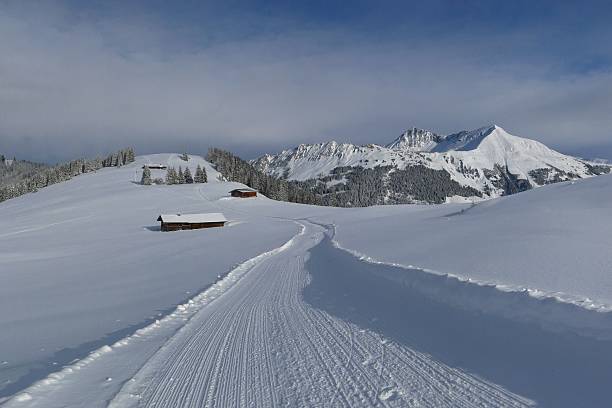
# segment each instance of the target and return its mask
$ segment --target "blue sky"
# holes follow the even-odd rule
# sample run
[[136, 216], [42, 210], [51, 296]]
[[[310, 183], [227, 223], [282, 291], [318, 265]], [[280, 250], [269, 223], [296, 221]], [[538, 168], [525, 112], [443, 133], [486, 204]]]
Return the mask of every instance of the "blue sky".
[[132, 143], [138, 152], [175, 151], [204, 152], [210, 146], [222, 146], [249, 157], [303, 143], [332, 140], [386, 144], [404, 129], [415, 126], [445, 133], [497, 123], [513, 134], [537, 139], [560, 151], [585, 156], [612, 157], [612, 23], [612, 2], [518, 1], [248, 1], [205, 2], [201, 1], [65, 1], [34, 2], [3, 1], [0, 8], [0, 153], [47, 162], [97, 154]]

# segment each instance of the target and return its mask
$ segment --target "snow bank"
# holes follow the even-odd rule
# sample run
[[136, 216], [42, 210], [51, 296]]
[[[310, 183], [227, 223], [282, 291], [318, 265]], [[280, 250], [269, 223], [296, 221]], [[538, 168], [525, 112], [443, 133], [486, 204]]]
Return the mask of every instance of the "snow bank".
[[366, 255], [342, 247], [337, 241], [333, 241], [334, 246], [351, 254], [364, 262], [388, 267], [390, 268], [373, 269], [369, 271], [373, 276], [390, 281], [442, 303], [458, 308], [506, 318], [521, 322], [535, 323], [548, 330], [558, 332], [572, 332], [578, 335], [591, 337], [604, 340], [612, 340], [612, 312], [601, 308], [594, 310], [590, 303], [582, 301], [570, 302], [566, 299], [560, 299], [540, 291], [526, 289], [506, 290], [503, 286], [483, 283], [455, 276], [376, 260]]

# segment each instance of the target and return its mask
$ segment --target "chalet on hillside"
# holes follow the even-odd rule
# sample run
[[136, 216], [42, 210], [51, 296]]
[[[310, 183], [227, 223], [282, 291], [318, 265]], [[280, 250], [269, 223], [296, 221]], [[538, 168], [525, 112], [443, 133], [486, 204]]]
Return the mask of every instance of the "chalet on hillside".
[[142, 166], [142, 170], [143, 169], [146, 167], [148, 167], [150, 169], [163, 169], [161, 170], [167, 169], [167, 166], [163, 164], [146, 164]]
[[257, 195], [257, 191], [252, 189], [245, 188], [241, 188], [239, 189], [235, 189], [231, 191], [230, 192], [231, 196], [234, 197], [245, 198], [252, 197], [256, 197]]
[[161, 231], [168, 231], [187, 230], [217, 227], [223, 227], [228, 221], [222, 213], [202, 213], [200, 214], [163, 214], [158, 217], [157, 221], [161, 221]]

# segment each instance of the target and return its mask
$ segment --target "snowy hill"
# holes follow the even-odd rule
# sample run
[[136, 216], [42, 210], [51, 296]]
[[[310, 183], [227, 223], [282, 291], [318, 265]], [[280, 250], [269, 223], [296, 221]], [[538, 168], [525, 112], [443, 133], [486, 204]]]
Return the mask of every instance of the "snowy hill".
[[[284, 243], [297, 230], [294, 225], [267, 220], [245, 219], [244, 215], [232, 210], [230, 200], [220, 211], [216, 200], [227, 197], [229, 190], [243, 185], [218, 182], [218, 173], [201, 157], [191, 155], [186, 162], [177, 154], [155, 154], [137, 157], [134, 163], [118, 168], [106, 168], [0, 203], [0, 311], [0, 381], [0, 399], [19, 387], [20, 382], [55, 369], [55, 364], [66, 364], [101, 341], [110, 341], [143, 324], [213, 283], [236, 264]], [[176, 213], [223, 212], [230, 221], [230, 226], [200, 233], [188, 231], [168, 234], [159, 232], [158, 214]], [[139, 184], [143, 164], [158, 163], [195, 170], [198, 164], [206, 168], [209, 182], [205, 184], [144, 186]], [[151, 176], [163, 178], [166, 170], [154, 170]], [[244, 242], [244, 236], [258, 237]]]
[[[480, 202], [472, 206], [465, 205], [372, 207], [334, 215], [325, 221], [337, 224], [336, 238], [341, 245], [378, 260], [394, 264], [411, 265], [439, 273], [462, 277], [471, 281], [496, 285], [505, 290], [521, 291], [528, 290], [540, 297], [555, 297], [582, 305], [612, 311], [612, 253], [608, 250], [612, 245], [612, 236], [609, 231], [612, 220], [612, 174], [594, 178], [555, 184], [516, 195]], [[419, 239], [399, 238], [406, 231]]]
[[[446, 188], [445, 198], [450, 199], [453, 194], [469, 197], [493, 197], [510, 194], [535, 187], [560, 181], [578, 179], [609, 172], [610, 166], [592, 163], [557, 152], [536, 141], [512, 135], [500, 127], [493, 125], [470, 131], [464, 131], [443, 137], [426, 130], [414, 129], [405, 132], [398, 138], [384, 147], [376, 145], [357, 146], [352, 144], [331, 142], [311, 145], [301, 145], [292, 150], [287, 150], [275, 155], [266, 155], [252, 162], [257, 168], [269, 174], [301, 181], [315, 179], [327, 182], [330, 176], [344, 184], [349, 191], [352, 187], [350, 177], [359, 168], [380, 170], [383, 174], [381, 181], [399, 171], [414, 169], [407, 176], [414, 177], [414, 172], [423, 179], [421, 189], [426, 188], [431, 173], [427, 169], [446, 174], [453, 181], [470, 189]], [[395, 183], [386, 185], [377, 204], [383, 204], [395, 197], [395, 201], [404, 202], [415, 197], [414, 191], [404, 190]], [[434, 189], [436, 184], [429, 180], [429, 188]]]

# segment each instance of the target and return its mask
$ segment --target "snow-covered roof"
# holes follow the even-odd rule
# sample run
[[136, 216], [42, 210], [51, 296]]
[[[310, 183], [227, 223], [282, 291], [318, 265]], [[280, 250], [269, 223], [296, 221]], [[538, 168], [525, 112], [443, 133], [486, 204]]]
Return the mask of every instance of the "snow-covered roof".
[[157, 220], [167, 223], [206, 223], [227, 222], [227, 220], [222, 213], [201, 213], [199, 214], [163, 214], [159, 216]]

